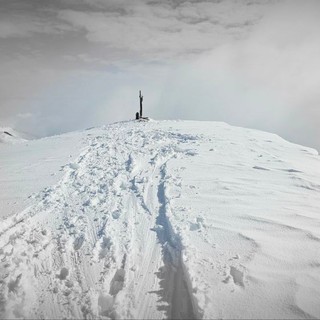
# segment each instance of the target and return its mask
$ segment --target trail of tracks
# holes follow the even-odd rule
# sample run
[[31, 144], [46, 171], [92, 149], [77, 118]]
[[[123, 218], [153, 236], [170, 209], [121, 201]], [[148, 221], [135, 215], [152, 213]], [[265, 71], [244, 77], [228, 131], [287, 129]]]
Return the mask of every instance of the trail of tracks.
[[166, 187], [169, 182], [165, 166], [170, 159], [187, 156], [188, 151], [178, 146], [195, 137], [154, 130], [147, 131], [143, 126], [136, 128], [121, 124], [106, 127], [105, 134], [98, 136], [88, 136], [88, 147], [75, 162], [65, 167], [65, 175], [58, 185], [44, 190], [39, 196], [39, 203], [15, 218], [8, 219], [0, 230], [0, 313], [2, 318], [28, 317], [33, 318], [192, 318], [200, 317], [192, 296], [189, 282], [181, 257], [182, 243], [172, 229], [169, 219], [170, 208]]

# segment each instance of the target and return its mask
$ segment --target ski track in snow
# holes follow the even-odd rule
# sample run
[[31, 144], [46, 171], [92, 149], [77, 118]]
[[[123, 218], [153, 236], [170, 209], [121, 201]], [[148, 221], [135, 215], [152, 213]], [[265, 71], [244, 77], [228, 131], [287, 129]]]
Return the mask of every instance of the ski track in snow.
[[274, 135], [252, 130], [232, 127], [222, 123], [176, 122], [152, 122], [145, 123], [127, 122], [110, 125], [85, 135], [85, 148], [76, 160], [64, 166], [64, 175], [59, 183], [40, 192], [31, 207], [0, 222], [0, 318], [102, 318], [106, 319], [137, 318], [153, 319], [250, 318], [319, 318], [320, 280], [320, 235], [319, 231], [320, 173], [319, 156], [314, 150], [289, 143]]
[[39, 203], [20, 214], [5, 221], [6, 225], [1, 231], [1, 277], [0, 310], [3, 317], [60, 318], [94, 318], [98, 317], [119, 318], [194, 318], [200, 315], [191, 292], [190, 283], [181, 258], [182, 245], [173, 231], [167, 216], [165, 186], [167, 178], [166, 163], [173, 157], [188, 157], [189, 150], [178, 147], [192, 136], [138, 129], [123, 130], [120, 125], [111, 132], [93, 138], [88, 147], [75, 162], [66, 166], [66, 174], [59, 184], [42, 192], [39, 197]]

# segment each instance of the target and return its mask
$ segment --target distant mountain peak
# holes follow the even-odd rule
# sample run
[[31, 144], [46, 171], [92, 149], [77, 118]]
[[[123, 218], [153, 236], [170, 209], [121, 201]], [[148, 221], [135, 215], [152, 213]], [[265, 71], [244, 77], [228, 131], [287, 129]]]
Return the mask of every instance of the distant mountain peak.
[[27, 134], [20, 132], [10, 127], [0, 127], [0, 143], [15, 143], [27, 140], [31, 139], [30, 138]]

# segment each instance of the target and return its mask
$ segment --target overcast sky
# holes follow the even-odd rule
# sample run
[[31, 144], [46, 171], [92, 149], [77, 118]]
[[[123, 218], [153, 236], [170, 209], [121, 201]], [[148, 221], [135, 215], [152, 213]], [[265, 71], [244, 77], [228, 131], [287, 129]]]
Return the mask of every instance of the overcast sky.
[[255, 128], [280, 134], [288, 140], [320, 149], [320, 1], [314, 0], [219, 0], [26, 0], [0, 0], [0, 126], [8, 125], [40, 136], [44, 136], [132, 118], [138, 109], [138, 90], [143, 90], [145, 113], [154, 119], [186, 119], [223, 121], [240, 126]]

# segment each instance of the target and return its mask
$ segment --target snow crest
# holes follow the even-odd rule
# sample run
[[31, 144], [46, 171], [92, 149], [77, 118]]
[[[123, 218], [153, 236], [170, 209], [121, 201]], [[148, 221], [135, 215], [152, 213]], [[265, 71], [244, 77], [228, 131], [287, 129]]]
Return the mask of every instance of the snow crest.
[[320, 164], [318, 154], [313, 150], [289, 143], [276, 136], [258, 131], [232, 127], [222, 123], [198, 122], [153, 122], [143, 123], [129, 122], [115, 124], [90, 132], [88, 144], [77, 159], [64, 166], [64, 175], [58, 184], [44, 189], [37, 197], [37, 203], [18, 214], [1, 221], [0, 235], [0, 318], [158, 318], [192, 319], [209, 318], [301, 318], [319, 317], [320, 279], [319, 243]]

